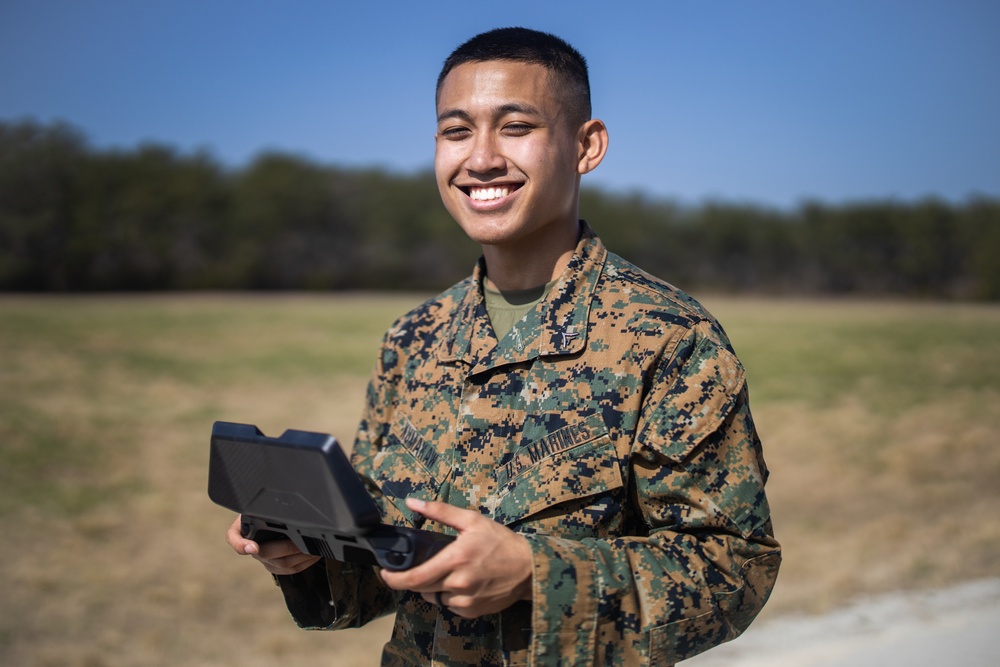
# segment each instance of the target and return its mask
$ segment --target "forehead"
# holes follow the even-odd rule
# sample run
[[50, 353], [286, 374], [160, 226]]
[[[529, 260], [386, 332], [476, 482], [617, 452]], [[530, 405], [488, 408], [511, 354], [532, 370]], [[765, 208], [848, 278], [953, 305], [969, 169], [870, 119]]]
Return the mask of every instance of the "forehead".
[[542, 110], [551, 109], [557, 102], [553, 83], [556, 78], [543, 65], [516, 61], [495, 60], [489, 61], [464, 63], [451, 70], [443, 81], [437, 99], [437, 109], [439, 114], [455, 109], [470, 110], [482, 107], [491, 108], [514, 104], [529, 106]]

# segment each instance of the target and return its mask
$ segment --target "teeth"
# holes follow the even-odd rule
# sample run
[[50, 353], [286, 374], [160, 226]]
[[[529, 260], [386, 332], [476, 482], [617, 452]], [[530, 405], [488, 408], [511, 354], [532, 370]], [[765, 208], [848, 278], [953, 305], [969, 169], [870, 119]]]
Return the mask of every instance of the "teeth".
[[470, 188], [470, 197], [474, 200], [485, 201], [499, 199], [508, 196], [509, 192], [508, 187], [499, 187], [497, 188]]

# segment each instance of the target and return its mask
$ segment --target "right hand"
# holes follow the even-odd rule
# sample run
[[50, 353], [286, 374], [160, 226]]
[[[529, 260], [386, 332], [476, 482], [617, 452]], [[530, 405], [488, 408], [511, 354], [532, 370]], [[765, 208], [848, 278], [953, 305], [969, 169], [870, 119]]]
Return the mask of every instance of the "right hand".
[[241, 520], [239, 515], [226, 532], [227, 542], [238, 555], [250, 555], [262, 564], [269, 573], [276, 575], [289, 575], [299, 573], [310, 567], [320, 560], [319, 556], [305, 554], [290, 540], [277, 540], [260, 543], [244, 538], [241, 533]]

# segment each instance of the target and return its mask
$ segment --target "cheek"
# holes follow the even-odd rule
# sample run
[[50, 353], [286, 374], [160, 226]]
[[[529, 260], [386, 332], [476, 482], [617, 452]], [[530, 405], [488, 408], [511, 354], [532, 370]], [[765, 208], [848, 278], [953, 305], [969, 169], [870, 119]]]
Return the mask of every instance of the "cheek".
[[551, 147], [542, 142], [535, 142], [528, 140], [509, 140], [501, 145], [503, 155], [511, 166], [529, 175], [533, 172], [545, 171], [546, 163], [551, 160]]
[[435, 178], [438, 188], [443, 197], [444, 194], [451, 179], [450, 173], [445, 169], [443, 164], [435, 160], [434, 166]]
[[437, 182], [441, 188], [446, 187], [448, 182], [455, 176], [463, 161], [463, 157], [458, 149], [447, 144], [439, 145], [435, 148], [434, 163], [434, 169]]
[[454, 217], [459, 214], [459, 206], [455, 198], [461, 194], [457, 189], [450, 187], [448, 178], [438, 178], [437, 182], [439, 197], [446, 210]]
[[538, 181], [543, 180], [547, 182], [562, 181], [567, 177], [571, 180], [576, 175], [577, 159], [572, 148], [555, 142], [541, 141], [524, 141], [510, 144], [505, 154], [513, 165], [534, 180]]

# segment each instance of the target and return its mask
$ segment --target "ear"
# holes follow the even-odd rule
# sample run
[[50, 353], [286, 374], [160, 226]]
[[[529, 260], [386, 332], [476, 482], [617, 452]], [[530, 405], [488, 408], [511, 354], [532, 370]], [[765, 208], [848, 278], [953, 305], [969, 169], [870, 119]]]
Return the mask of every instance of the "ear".
[[603, 159], [608, 149], [609, 137], [605, 124], [600, 119], [591, 119], [581, 126], [578, 137], [579, 147], [578, 173], [582, 175], [588, 173], [597, 167]]

